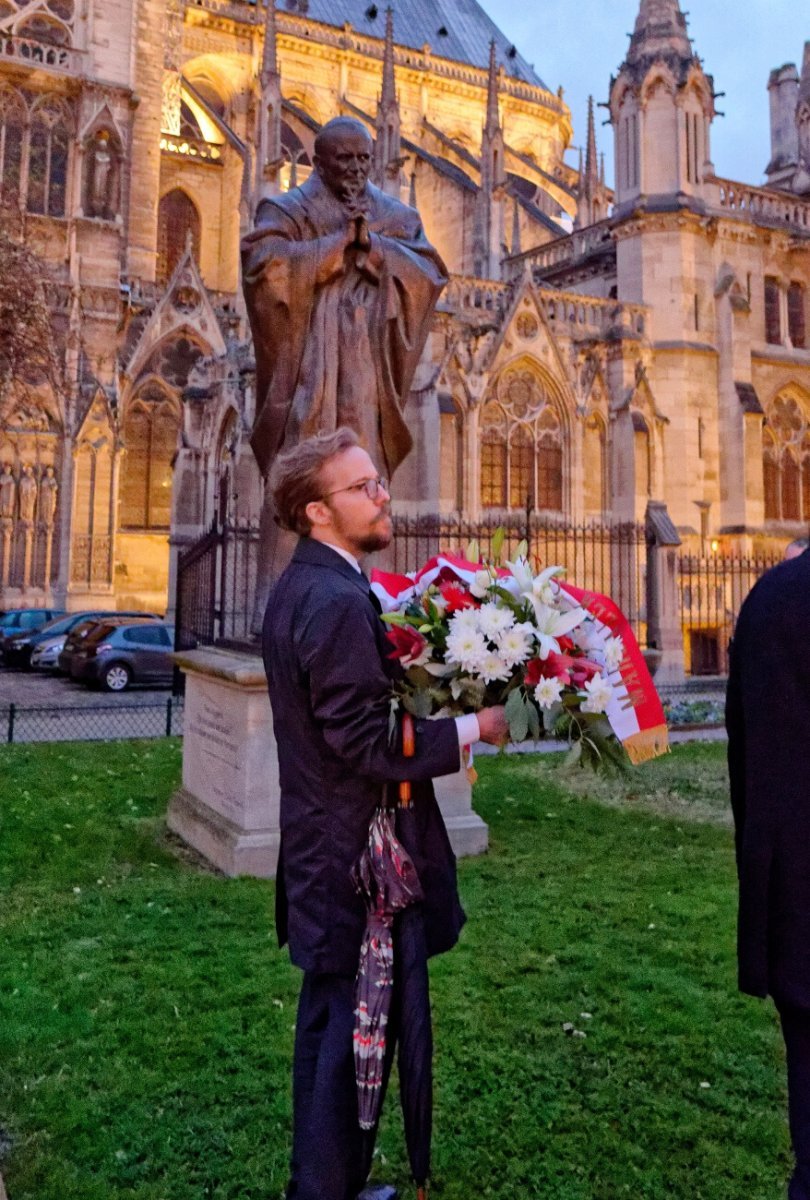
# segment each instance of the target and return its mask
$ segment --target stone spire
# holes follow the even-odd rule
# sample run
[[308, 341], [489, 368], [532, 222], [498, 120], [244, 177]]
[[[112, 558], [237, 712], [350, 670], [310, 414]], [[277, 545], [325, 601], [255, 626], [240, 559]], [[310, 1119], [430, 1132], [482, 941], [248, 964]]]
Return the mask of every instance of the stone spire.
[[401, 171], [403, 160], [401, 149], [401, 120], [395, 83], [393, 9], [389, 6], [386, 12], [386, 23], [383, 65], [382, 88], [378, 102], [375, 126], [376, 133], [375, 140], [373, 180], [383, 191], [399, 199], [401, 190]]
[[162, 132], [178, 137], [181, 131], [181, 88], [182, 44], [184, 11], [180, 0], [168, 0], [165, 13], [164, 64], [162, 110]]
[[487, 91], [487, 108], [485, 128], [485, 134], [492, 136], [500, 132], [499, 91], [498, 69], [496, 58], [496, 44], [493, 38], [490, 43]]
[[275, 0], [268, 0], [266, 15], [262, 58], [261, 81], [263, 88], [269, 85], [274, 78], [278, 77], [277, 40], [277, 30]]
[[596, 139], [593, 96], [588, 97], [587, 137], [584, 161], [580, 149], [580, 166], [577, 196], [578, 204], [576, 222], [577, 228], [588, 226], [604, 218], [608, 210], [608, 197], [604, 184], [603, 165], [601, 172]]
[[259, 76], [261, 95], [258, 107], [256, 138], [256, 174], [254, 208], [262, 198], [278, 195], [281, 187], [280, 170], [283, 160], [281, 137], [282, 104], [281, 79], [278, 63], [277, 30], [275, 0], [265, 0], [266, 8], [261, 70]]
[[693, 57], [692, 45], [688, 35], [686, 19], [679, 6], [678, 0], [640, 0], [640, 6], [626, 61], [631, 65], [659, 56], [689, 59]]
[[599, 185], [599, 170], [595, 128], [593, 95], [588, 97], [587, 145], [585, 163], [585, 185], [592, 194]]
[[499, 80], [495, 41], [491, 40], [487, 86], [486, 118], [483, 130], [481, 156], [481, 186], [477, 201], [474, 243], [474, 274], [486, 278], [500, 278], [502, 256], [505, 252], [504, 235], [504, 210], [506, 177], [504, 164], [505, 150], [499, 110]]

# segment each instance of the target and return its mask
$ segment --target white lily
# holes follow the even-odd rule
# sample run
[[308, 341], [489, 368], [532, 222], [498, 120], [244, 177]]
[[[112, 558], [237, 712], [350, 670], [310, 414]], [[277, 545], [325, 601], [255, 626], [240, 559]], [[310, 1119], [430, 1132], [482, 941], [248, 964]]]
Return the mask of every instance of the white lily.
[[493, 576], [488, 569], [484, 568], [475, 572], [473, 579], [469, 587], [470, 593], [478, 599], [482, 599], [487, 596], [493, 581]]
[[560, 652], [559, 638], [571, 632], [586, 617], [586, 612], [581, 606], [563, 613], [534, 598], [534, 605], [536, 626], [535, 635], [539, 648], [538, 653], [540, 658], [545, 660], [551, 651]]
[[538, 576], [533, 579], [532, 588], [532, 597], [547, 605], [552, 604], [556, 597], [556, 590], [552, 585], [552, 580], [557, 576], [564, 573], [565, 568], [561, 566], [552, 566], [543, 570]]

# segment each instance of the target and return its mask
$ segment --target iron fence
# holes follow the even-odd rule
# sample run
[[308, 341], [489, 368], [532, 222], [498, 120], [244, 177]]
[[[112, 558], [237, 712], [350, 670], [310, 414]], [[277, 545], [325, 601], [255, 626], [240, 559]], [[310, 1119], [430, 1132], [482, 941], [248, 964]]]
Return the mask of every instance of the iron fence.
[[417, 569], [440, 550], [490, 559], [496, 531], [504, 530], [502, 557], [507, 559], [514, 555], [521, 541], [527, 541], [530, 561], [541, 566], [559, 565], [565, 567], [567, 579], [577, 586], [610, 596], [625, 614], [641, 644], [646, 644], [646, 547], [644, 526], [634, 523], [567, 523], [550, 520], [529, 513], [504, 516], [489, 516], [471, 522], [459, 516], [419, 516], [397, 515], [394, 521], [394, 542], [388, 556], [394, 570], [403, 573]]
[[195, 543], [178, 556], [175, 608], [175, 649], [187, 648], [193, 642], [209, 646], [222, 641], [245, 641], [250, 639], [250, 625], [256, 586], [259, 548], [259, 529], [257, 523], [247, 522], [235, 525], [214, 526]]
[[728, 649], [739, 612], [745, 597], [760, 577], [782, 559], [776, 557], [762, 556], [743, 557], [716, 555], [705, 556], [681, 555], [679, 559], [679, 593], [681, 620], [684, 636], [685, 665], [687, 673], [694, 676], [725, 675], [728, 670]]
[[0, 709], [0, 728], [7, 744], [26, 742], [82, 741], [183, 736], [184, 701], [182, 697], [169, 696], [154, 703], [62, 706], [57, 707], [24, 705], [12, 703]]

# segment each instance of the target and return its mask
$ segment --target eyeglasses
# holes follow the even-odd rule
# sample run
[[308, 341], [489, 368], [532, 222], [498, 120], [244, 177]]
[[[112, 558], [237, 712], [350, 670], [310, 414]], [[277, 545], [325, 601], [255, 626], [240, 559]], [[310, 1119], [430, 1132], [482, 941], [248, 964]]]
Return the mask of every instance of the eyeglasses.
[[324, 495], [321, 499], [326, 499], [335, 494], [346, 492], [364, 492], [370, 501], [375, 501], [381, 491], [387, 494], [389, 491], [389, 481], [383, 477], [377, 477], [365, 480], [331, 492]]

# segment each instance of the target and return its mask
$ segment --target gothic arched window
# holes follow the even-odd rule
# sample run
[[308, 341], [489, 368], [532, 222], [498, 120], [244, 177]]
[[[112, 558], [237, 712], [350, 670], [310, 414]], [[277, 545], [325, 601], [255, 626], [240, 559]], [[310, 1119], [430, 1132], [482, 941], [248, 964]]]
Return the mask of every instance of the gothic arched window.
[[197, 262], [200, 258], [201, 232], [201, 223], [199, 211], [194, 203], [182, 189], [176, 188], [165, 195], [160, 202], [158, 214], [157, 277], [159, 282], [166, 283], [184, 254], [189, 233], [191, 234], [192, 251]]
[[16, 93], [3, 89], [0, 93], [0, 203], [7, 205], [18, 204], [20, 197], [26, 118], [25, 104]]
[[770, 431], [766, 429], [763, 433], [763, 469], [764, 513], [765, 519], [779, 519], [780, 513], [780, 490], [778, 457], [775, 439]]
[[63, 217], [66, 210], [66, 200], [70, 136], [65, 112], [60, 104], [47, 101], [36, 107], [32, 114], [29, 134], [28, 179], [26, 206], [30, 213]]
[[176, 406], [165, 391], [156, 385], [146, 387], [129, 406], [123, 425], [123, 439], [126, 452], [122, 471], [120, 495], [120, 526], [125, 529], [166, 530], [170, 528], [173, 461], [177, 446], [180, 423]]
[[504, 372], [497, 384], [497, 400], [492, 400], [485, 405], [482, 416], [480, 501], [483, 507], [536, 508], [557, 512], [563, 509], [564, 462], [562, 424], [555, 405], [539, 376], [527, 366], [517, 366]]
[[789, 394], [780, 394], [769, 407], [763, 434], [763, 475], [764, 513], [766, 520], [810, 521], [810, 428], [804, 408], [796, 398]]

